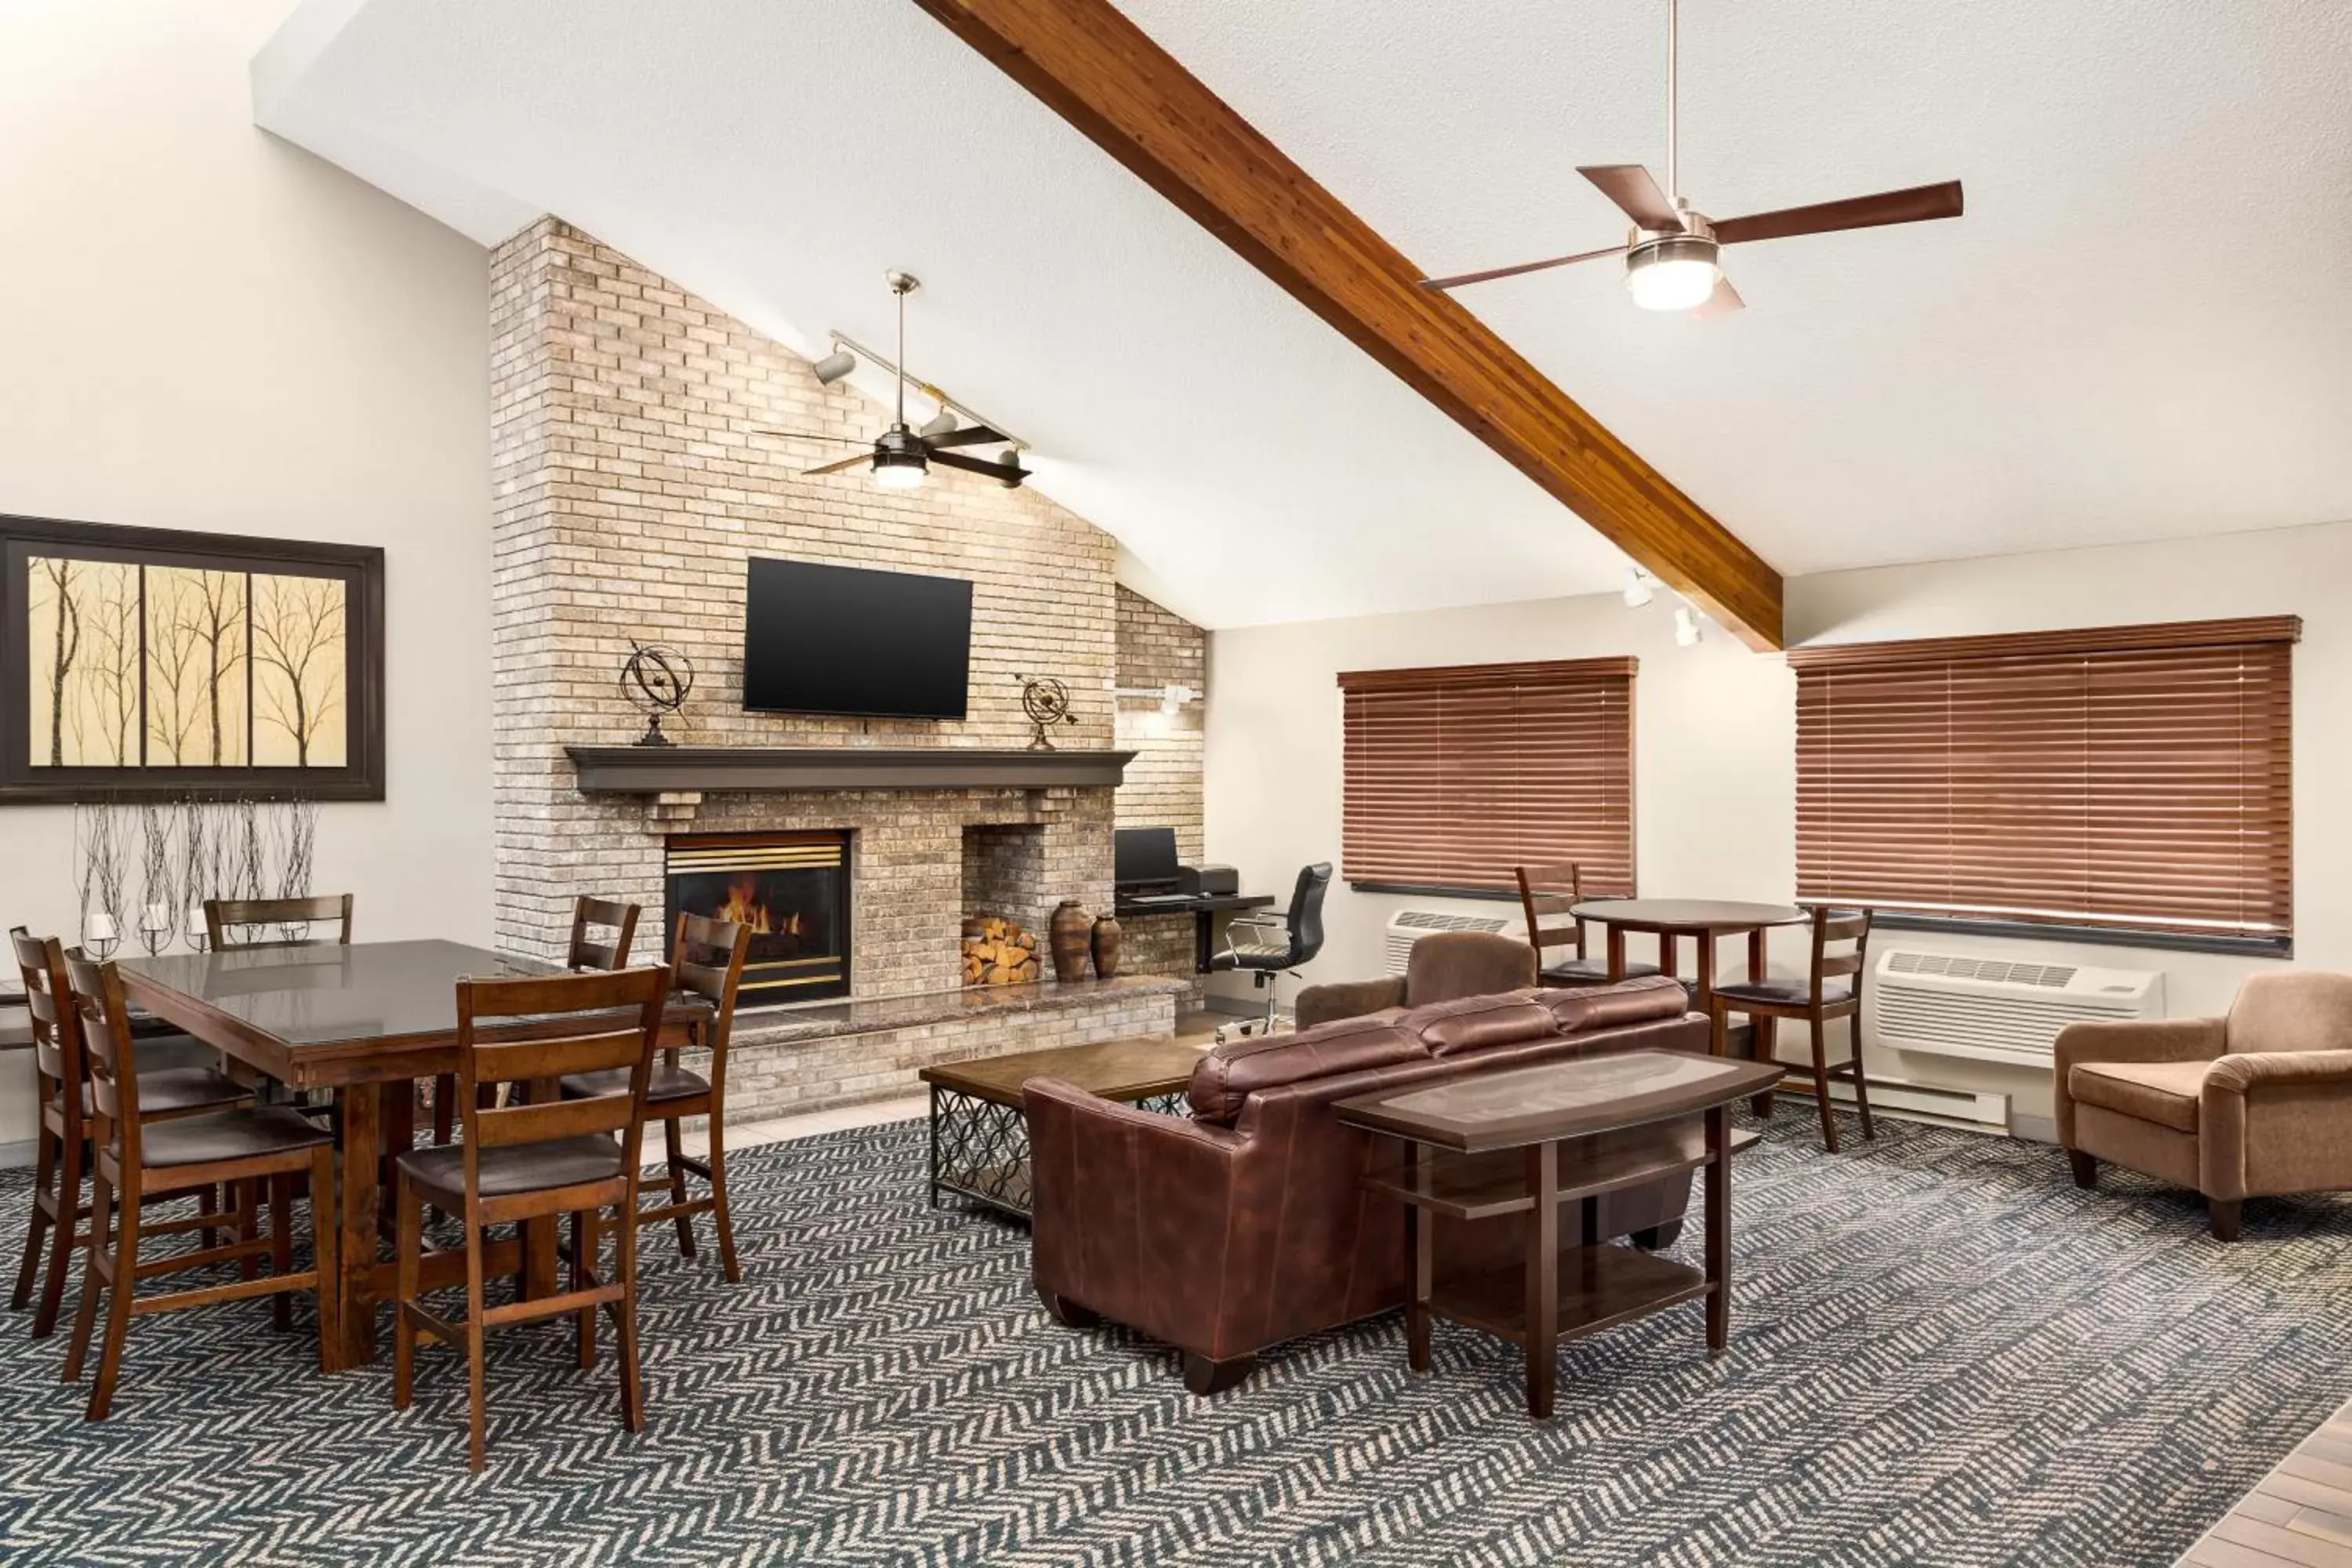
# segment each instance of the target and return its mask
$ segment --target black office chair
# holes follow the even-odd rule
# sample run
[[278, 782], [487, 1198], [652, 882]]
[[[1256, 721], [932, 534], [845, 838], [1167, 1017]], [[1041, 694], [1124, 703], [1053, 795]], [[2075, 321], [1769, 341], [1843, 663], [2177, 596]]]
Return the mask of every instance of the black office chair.
[[[1228, 922], [1225, 951], [1212, 956], [1211, 971], [1250, 973], [1255, 985], [1268, 992], [1264, 1020], [1253, 1020], [1215, 1031], [1221, 1044], [1230, 1033], [1245, 1036], [1259, 1028], [1272, 1034], [1280, 1024], [1276, 981], [1317, 956], [1323, 944], [1322, 904], [1333, 875], [1333, 867], [1327, 862], [1307, 866], [1299, 872], [1288, 909], [1282, 916], [1266, 913], [1237, 917]], [[1236, 942], [1235, 931], [1250, 931], [1255, 940]]]

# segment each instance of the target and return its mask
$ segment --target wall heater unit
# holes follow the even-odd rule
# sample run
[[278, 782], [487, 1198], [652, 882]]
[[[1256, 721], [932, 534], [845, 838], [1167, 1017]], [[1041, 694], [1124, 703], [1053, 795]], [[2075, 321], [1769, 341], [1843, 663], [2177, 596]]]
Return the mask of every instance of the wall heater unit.
[[2161, 1018], [2165, 1014], [2161, 972], [2114, 970], [2054, 963], [2012, 962], [1903, 950], [1886, 951], [1874, 967], [1874, 1022], [1877, 1039], [1886, 1047], [2002, 1062], [2046, 1070], [2052, 1066], [2053, 1038], [2065, 1025], [2078, 1021]]
[[1387, 973], [1393, 977], [1405, 974], [1412, 947], [1422, 937], [1440, 931], [1475, 931], [1526, 940], [1526, 923], [1522, 915], [1465, 915], [1438, 910], [1405, 909], [1393, 913], [1385, 929], [1385, 952]]

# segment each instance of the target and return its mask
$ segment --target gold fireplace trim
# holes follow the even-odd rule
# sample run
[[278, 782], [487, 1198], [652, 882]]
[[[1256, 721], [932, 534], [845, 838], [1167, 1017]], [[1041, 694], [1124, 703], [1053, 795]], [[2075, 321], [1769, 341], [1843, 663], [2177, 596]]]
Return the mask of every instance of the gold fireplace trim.
[[666, 870], [672, 874], [751, 870], [804, 868], [832, 869], [846, 863], [842, 845], [811, 844], [710, 849], [673, 849], [667, 856]]

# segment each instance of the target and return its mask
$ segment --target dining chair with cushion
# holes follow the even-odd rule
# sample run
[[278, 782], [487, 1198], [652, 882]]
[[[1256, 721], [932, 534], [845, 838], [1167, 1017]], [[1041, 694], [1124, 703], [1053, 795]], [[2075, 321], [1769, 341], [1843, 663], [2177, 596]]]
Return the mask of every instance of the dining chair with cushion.
[[2245, 1198], [2352, 1190], [2352, 975], [2311, 972], [2253, 974], [2241, 984], [2227, 1016], [2072, 1023], [2059, 1032], [2053, 1048], [2055, 1121], [2077, 1185], [2092, 1189], [2104, 1161], [2203, 1194], [2212, 1236], [2224, 1243], [2237, 1240]]
[[[670, 1182], [670, 1202], [637, 1214], [638, 1225], [674, 1220], [682, 1257], [694, 1258], [693, 1215], [712, 1213], [725, 1279], [739, 1284], [740, 1275], [728, 1202], [724, 1159], [725, 1068], [740, 978], [753, 933], [749, 925], [684, 914], [679, 917], [671, 970], [679, 989], [711, 1001], [714, 1012], [697, 1026], [709, 1055], [709, 1078], [680, 1066], [677, 1048], [668, 1049], [651, 1073], [646, 1117], [662, 1121]], [[566, 1098], [578, 1099], [626, 1092], [629, 1075], [620, 1068], [566, 1076], [560, 1086]], [[683, 1150], [683, 1121], [691, 1116], [707, 1120], [708, 1161], [693, 1160]], [[690, 1199], [687, 1181], [688, 1173], [700, 1176], [709, 1185], [708, 1195]]]
[[[1775, 1060], [1775, 1027], [1780, 1019], [1801, 1020], [1809, 1025], [1812, 1079], [1825, 1148], [1832, 1155], [1841, 1150], [1829, 1085], [1836, 1079], [1852, 1082], [1864, 1138], [1875, 1140], [1862, 1051], [1862, 981], [1873, 914], [1869, 909], [1841, 910], [1814, 905], [1808, 909], [1811, 941], [1810, 963], [1805, 976], [1788, 980], [1764, 976], [1715, 986], [1711, 1009], [1716, 1055], [1726, 1055], [1730, 1047], [1727, 1016], [1737, 1011], [1752, 1019], [1752, 1054], [1758, 1062]], [[1839, 1017], [1849, 1021], [1851, 1053], [1845, 1061], [1832, 1065], [1826, 1059], [1826, 1026]], [[1769, 1091], [1759, 1099], [1759, 1110], [1769, 1115]]]
[[[322, 1371], [335, 1333], [336, 1228], [312, 1208], [313, 1261], [310, 1269], [292, 1269], [292, 1212], [295, 1178], [307, 1176], [312, 1194], [332, 1193], [332, 1134], [287, 1107], [252, 1107], [156, 1120], [145, 1115], [146, 1078], [136, 1071], [134, 1047], [118, 966], [70, 954], [64, 960], [88, 1071], [91, 1114], [92, 1202], [80, 1296], [64, 1373], [68, 1383], [79, 1380], [103, 1300], [106, 1325], [86, 1418], [104, 1419], [118, 1380], [130, 1318], [269, 1295], [278, 1329], [291, 1328], [290, 1294], [309, 1290], [317, 1300]], [[201, 1228], [205, 1215], [151, 1226], [141, 1213], [146, 1201], [224, 1185], [243, 1193], [268, 1189], [270, 1220], [268, 1238], [254, 1235], [252, 1206], [243, 1208], [235, 1242], [142, 1258], [142, 1242], [165, 1231]], [[140, 1297], [142, 1279], [266, 1255], [273, 1261], [269, 1273]]]
[[[1587, 957], [1583, 922], [1570, 912], [1582, 901], [1580, 866], [1575, 862], [1517, 866], [1515, 872], [1527, 927], [1528, 944], [1535, 949], [1539, 984], [1546, 986], [1575, 986], [1606, 983], [1611, 979], [1606, 959]], [[1657, 965], [1629, 962], [1623, 979], [1659, 974]], [[1553, 957], [1555, 951], [1564, 952], [1565, 956]]]
[[[611, 972], [626, 967], [642, 907], [633, 902], [608, 900], [583, 894], [576, 898], [565, 966], [574, 971]], [[611, 931], [610, 937], [599, 938], [598, 931]]]
[[337, 929], [331, 944], [351, 945], [354, 895], [347, 894], [274, 899], [207, 899], [204, 904], [208, 940], [215, 950], [223, 952], [285, 948], [328, 944], [331, 939], [310, 935], [311, 926], [332, 923]]
[[[617, 1327], [623, 1426], [632, 1433], [645, 1426], [635, 1321], [635, 1210], [646, 1096], [672, 973], [667, 964], [636, 969], [520, 979], [460, 979], [456, 985], [457, 1075], [464, 1135], [458, 1143], [402, 1152], [395, 1160], [396, 1241], [394, 1405], [404, 1411], [412, 1401], [415, 1339], [420, 1331], [465, 1352], [469, 1379], [469, 1468], [485, 1467], [484, 1334], [491, 1327], [569, 1315], [577, 1318], [577, 1358], [583, 1369], [594, 1365], [597, 1310], [611, 1313]], [[570, 1287], [560, 1293], [487, 1306], [485, 1247], [488, 1226], [537, 1220], [551, 1223], [571, 1215]], [[421, 1278], [424, 1250], [423, 1211], [427, 1204], [458, 1219], [464, 1233], [466, 1315], [446, 1319], [425, 1304]], [[616, 1070], [628, 1075], [627, 1092], [579, 1100], [546, 1093], [500, 1105], [479, 1089]], [[608, 1278], [600, 1255], [604, 1209], [614, 1210], [615, 1267]]]
[[[37, 1121], [30, 1225], [11, 1306], [20, 1310], [32, 1301], [37, 1282], [41, 1289], [31, 1331], [36, 1339], [53, 1333], [59, 1316], [71, 1251], [85, 1240], [79, 1223], [91, 1213], [80, 1198], [89, 1166], [89, 1135], [92, 1112], [82, 1037], [65, 956], [57, 938], [35, 939], [20, 926], [10, 932], [31, 1026]], [[251, 1090], [205, 1066], [139, 1067], [139, 1113], [147, 1124], [249, 1104]], [[201, 1229], [204, 1246], [215, 1245], [218, 1230], [239, 1224], [235, 1212], [222, 1213], [214, 1185], [199, 1188], [200, 1215], [144, 1226], [146, 1235]], [[143, 1062], [152, 1055], [151, 1039], [140, 1040], [133, 1059]], [[165, 1044], [186, 1037], [163, 1037]], [[46, 1242], [47, 1273], [41, 1267]]]

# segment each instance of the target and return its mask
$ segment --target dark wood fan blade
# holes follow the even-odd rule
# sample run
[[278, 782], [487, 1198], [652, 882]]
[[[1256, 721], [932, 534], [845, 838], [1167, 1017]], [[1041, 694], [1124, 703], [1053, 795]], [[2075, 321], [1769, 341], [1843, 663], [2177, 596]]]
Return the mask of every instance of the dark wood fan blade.
[[1445, 290], [1471, 284], [1550, 268], [1600, 258], [1622, 254], [1626, 247], [1619, 246], [1611, 247], [1445, 278], [1422, 279], [1419, 286], [1426, 289]]
[[1009, 439], [1003, 434], [985, 426], [957, 429], [938, 437], [921, 437], [927, 447], [934, 449], [946, 447], [954, 447], [990, 442], [1002, 442]]
[[871, 438], [857, 438], [843, 437], [834, 435], [798, 431], [773, 427], [751, 426], [751, 433], [770, 437], [818, 441], [871, 447]]
[[1744, 300], [1727, 279], [1718, 276], [1714, 292], [1693, 311], [1694, 316], [1701, 319], [1730, 313], [1744, 309]]
[[1655, 231], [1678, 231], [1686, 226], [1646, 168], [1639, 164], [1619, 165], [1580, 166], [1578, 172], [1592, 183], [1642, 228]]
[[929, 461], [947, 467], [986, 476], [1009, 484], [1016, 484], [1031, 472], [1016, 464], [992, 462], [950, 451], [936, 451], [929, 454]]
[[1780, 210], [1724, 220], [1714, 225], [1715, 237], [1721, 245], [1928, 220], [1958, 217], [1963, 214], [1962, 184], [1958, 180], [1851, 199]]
[[845, 470], [863, 463], [870, 463], [872, 456], [871, 449], [822, 467], [801, 471], [803, 477], [814, 477]]

